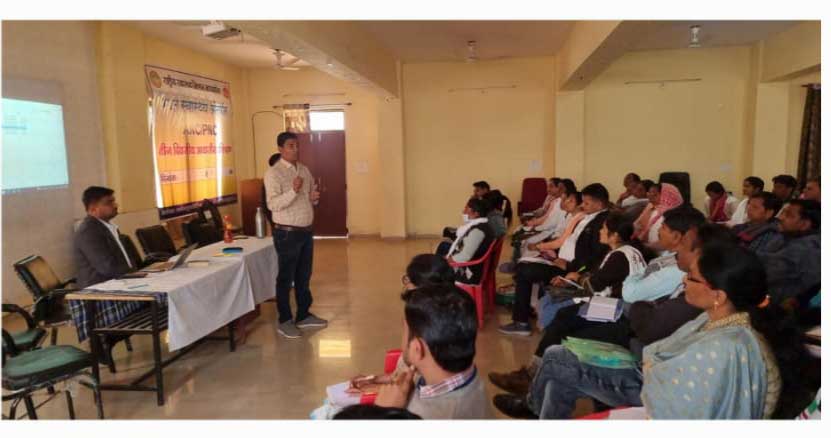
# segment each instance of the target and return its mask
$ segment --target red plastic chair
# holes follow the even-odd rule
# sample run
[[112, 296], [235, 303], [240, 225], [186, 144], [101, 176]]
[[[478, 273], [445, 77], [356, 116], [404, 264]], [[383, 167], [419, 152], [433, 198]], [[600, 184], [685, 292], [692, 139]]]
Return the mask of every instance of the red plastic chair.
[[519, 215], [536, 210], [542, 206], [547, 196], [547, 182], [545, 178], [524, 178], [522, 185], [521, 199], [517, 202], [517, 214]]
[[467, 292], [473, 297], [476, 304], [479, 327], [482, 327], [484, 316], [484, 289], [488, 282], [490, 268], [493, 263], [493, 256], [494, 250], [498, 244], [501, 246], [501, 240], [495, 240], [491, 242], [486, 253], [479, 259], [467, 262], [455, 262], [448, 260], [449, 265], [454, 268], [466, 267], [482, 265], [482, 275], [480, 279], [480, 283], [475, 285], [469, 284], [465, 284], [457, 282], [456, 285]]
[[[386, 352], [384, 363], [384, 374], [390, 374], [394, 372], [399, 358], [402, 352], [400, 349], [391, 349]], [[362, 395], [360, 399], [360, 404], [374, 404], [377, 394], [375, 393], [368, 393]]]

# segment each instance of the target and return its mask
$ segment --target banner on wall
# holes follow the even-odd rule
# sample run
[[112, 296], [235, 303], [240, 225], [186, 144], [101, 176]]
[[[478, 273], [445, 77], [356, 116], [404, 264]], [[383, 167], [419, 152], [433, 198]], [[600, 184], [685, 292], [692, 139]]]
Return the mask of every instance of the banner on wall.
[[151, 65], [145, 65], [147, 87], [150, 97], [150, 124], [156, 174], [156, 199], [161, 220], [190, 213], [197, 210], [203, 199], [208, 199], [219, 205], [237, 202], [231, 127], [231, 104], [229, 83]]

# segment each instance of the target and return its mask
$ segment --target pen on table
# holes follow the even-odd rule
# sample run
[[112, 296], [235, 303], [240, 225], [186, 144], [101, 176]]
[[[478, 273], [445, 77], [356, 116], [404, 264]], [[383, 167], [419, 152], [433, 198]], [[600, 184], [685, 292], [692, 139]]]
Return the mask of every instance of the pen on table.
[[150, 284], [138, 284], [140, 285], [135, 285], [127, 287], [127, 289], [134, 289], [147, 286]]

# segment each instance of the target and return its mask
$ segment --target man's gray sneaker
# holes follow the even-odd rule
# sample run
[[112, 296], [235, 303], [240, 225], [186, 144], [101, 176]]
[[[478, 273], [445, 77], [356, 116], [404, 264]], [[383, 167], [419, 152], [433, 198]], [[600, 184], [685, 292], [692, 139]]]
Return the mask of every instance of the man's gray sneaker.
[[529, 323], [512, 322], [512, 323], [500, 326], [498, 329], [499, 332], [508, 335], [527, 336], [531, 336], [531, 327]]
[[326, 327], [329, 323], [323, 319], [318, 317], [311, 313], [309, 313], [307, 317], [300, 321], [296, 322], [296, 328], [309, 328]]
[[498, 269], [502, 273], [514, 273], [515, 271], [515, 263], [511, 262], [505, 262], [500, 265]]
[[278, 325], [277, 332], [281, 335], [285, 337], [290, 339], [299, 338], [302, 336], [301, 333], [295, 325], [293, 321], [289, 320]]

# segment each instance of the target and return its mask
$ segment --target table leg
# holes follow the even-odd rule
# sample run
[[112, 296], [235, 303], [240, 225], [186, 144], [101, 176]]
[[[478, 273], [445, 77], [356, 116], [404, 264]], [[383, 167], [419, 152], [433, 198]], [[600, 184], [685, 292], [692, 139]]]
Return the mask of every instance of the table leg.
[[160, 339], [158, 315], [158, 304], [155, 300], [151, 303], [152, 311], [152, 331], [154, 360], [154, 364], [156, 377], [156, 382], [157, 402], [158, 406], [164, 405], [164, 395], [162, 369]]

